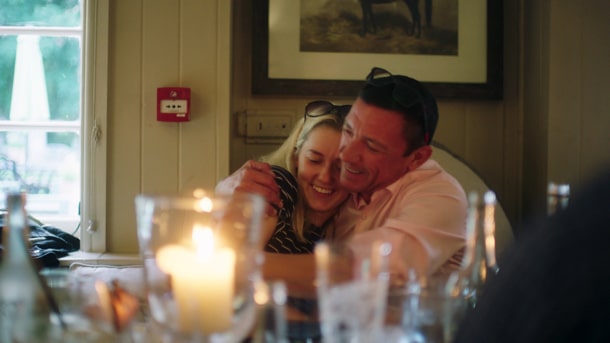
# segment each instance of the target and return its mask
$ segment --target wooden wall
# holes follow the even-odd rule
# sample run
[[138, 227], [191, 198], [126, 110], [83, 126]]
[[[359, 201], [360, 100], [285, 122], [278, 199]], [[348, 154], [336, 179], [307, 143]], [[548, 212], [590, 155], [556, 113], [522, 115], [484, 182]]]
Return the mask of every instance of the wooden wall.
[[[230, 24], [231, 2], [223, 0], [113, 0], [110, 4], [109, 81], [108, 128], [101, 128], [108, 141], [107, 214], [107, 252], [138, 252], [135, 225], [134, 196], [140, 193], [172, 193], [185, 192], [194, 187], [212, 188], [219, 179], [228, 173], [230, 98]], [[179, 123], [156, 122], [156, 88], [171, 86], [191, 87], [191, 122]]]
[[[237, 113], [256, 110], [283, 110], [301, 116], [305, 104], [314, 98], [252, 96], [250, 92], [251, 0], [111, 0], [110, 6], [109, 88], [108, 95], [108, 128], [101, 128], [108, 143], [107, 206], [107, 252], [137, 252], [133, 198], [141, 192], [184, 192], [196, 186], [209, 188], [246, 160], [274, 149], [274, 144], [247, 144], [244, 138], [237, 135]], [[610, 125], [610, 76], [608, 71], [610, 26], [610, 3], [603, 0], [578, 1], [562, 0], [504, 0], [504, 96], [501, 101], [459, 100], [439, 100], [441, 117], [435, 139], [457, 153], [476, 169], [498, 194], [507, 214], [517, 229], [524, 218], [540, 214], [544, 207], [546, 182], [553, 180], [570, 182], [576, 188], [598, 170], [610, 164], [609, 136], [605, 131]], [[160, 123], [155, 120], [156, 87], [183, 86], [192, 88], [192, 121], [184, 124]], [[354, 98], [331, 98], [334, 102], [349, 103]]]
[[523, 213], [538, 213], [544, 210], [544, 197], [547, 181], [567, 183], [576, 191], [593, 176], [610, 167], [610, 136], [607, 132], [610, 122], [610, 71], [607, 66], [610, 59], [610, 22], [607, 15], [610, 11], [610, 2], [602, 0], [578, 1], [560, 0], [524, 1], [523, 72], [524, 111], [523, 188]]

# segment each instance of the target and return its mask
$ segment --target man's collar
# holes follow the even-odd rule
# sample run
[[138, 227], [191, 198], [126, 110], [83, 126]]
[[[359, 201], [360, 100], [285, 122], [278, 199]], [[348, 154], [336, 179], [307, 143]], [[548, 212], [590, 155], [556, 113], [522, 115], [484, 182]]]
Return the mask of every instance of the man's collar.
[[352, 199], [353, 203], [356, 208], [360, 209], [368, 205], [373, 202], [377, 199], [384, 194], [392, 194], [397, 186], [394, 186], [398, 180], [392, 184], [381, 189], [376, 190], [371, 194], [369, 198], [365, 197], [360, 193], [356, 193], [352, 194]]
[[436, 167], [430, 167], [437, 163], [430, 157], [425, 163], [421, 165], [416, 169], [406, 173], [401, 176], [391, 184], [380, 189], [376, 190], [370, 194], [370, 198], [365, 197], [362, 193], [352, 193], [351, 197], [354, 205], [357, 209], [367, 205], [381, 194], [384, 192], [388, 192], [392, 195], [399, 188], [401, 183], [400, 181], [406, 177], [414, 171], [434, 168]]

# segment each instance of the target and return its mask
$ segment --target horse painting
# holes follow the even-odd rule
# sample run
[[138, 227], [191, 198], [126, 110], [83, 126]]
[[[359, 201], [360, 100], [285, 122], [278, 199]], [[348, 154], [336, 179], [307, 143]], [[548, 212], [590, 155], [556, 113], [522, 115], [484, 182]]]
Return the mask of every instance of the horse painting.
[[[377, 27], [373, 10], [373, 5], [378, 4], [390, 3], [398, 0], [359, 0], [362, 11], [362, 18], [363, 26], [361, 35], [363, 36], [369, 33], [376, 33]], [[419, 9], [419, 0], [403, 0], [409, 10], [411, 17], [411, 23], [406, 30], [409, 35], [414, 35], [419, 39], [421, 36], [421, 15]], [[426, 21], [426, 25], [430, 27], [431, 15], [431, 0], [425, 0]]]

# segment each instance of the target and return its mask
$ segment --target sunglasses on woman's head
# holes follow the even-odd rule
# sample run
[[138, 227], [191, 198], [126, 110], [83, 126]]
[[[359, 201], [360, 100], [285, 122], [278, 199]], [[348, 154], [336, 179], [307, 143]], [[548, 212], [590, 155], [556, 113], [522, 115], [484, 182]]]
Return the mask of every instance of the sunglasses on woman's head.
[[305, 108], [305, 116], [304, 114], [305, 121], [308, 117], [313, 118], [318, 117], [329, 114], [333, 114], [337, 116], [343, 120], [350, 110], [352, 105], [335, 105], [329, 101], [321, 100], [316, 100], [318, 101], [313, 101], [307, 104]]
[[415, 105], [421, 105], [422, 108], [424, 139], [428, 145], [430, 142], [430, 135], [426, 107], [421, 92], [412, 85], [415, 81], [404, 76], [395, 76], [385, 69], [377, 67], [373, 67], [373, 68], [366, 78], [366, 84], [376, 87], [383, 87], [389, 85], [394, 85], [392, 96], [393, 100], [401, 106], [407, 109]]

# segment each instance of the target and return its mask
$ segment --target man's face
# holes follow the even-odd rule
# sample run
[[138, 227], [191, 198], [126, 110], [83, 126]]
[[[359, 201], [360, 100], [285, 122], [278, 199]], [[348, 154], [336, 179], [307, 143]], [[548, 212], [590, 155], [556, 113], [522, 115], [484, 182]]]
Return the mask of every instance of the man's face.
[[370, 105], [358, 98], [353, 105], [345, 121], [340, 144], [341, 174], [341, 186], [352, 192], [359, 193], [367, 199], [375, 191], [391, 184], [407, 172], [413, 159], [413, 155], [403, 156], [409, 147], [404, 136], [405, 121], [399, 112], [384, 109]]

